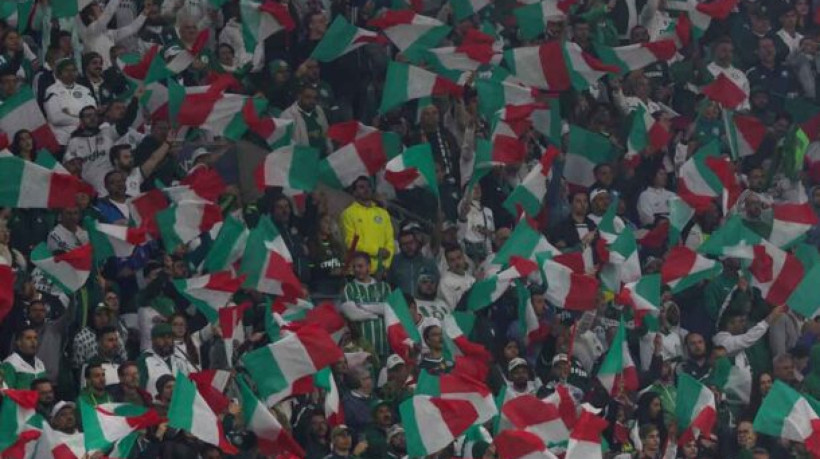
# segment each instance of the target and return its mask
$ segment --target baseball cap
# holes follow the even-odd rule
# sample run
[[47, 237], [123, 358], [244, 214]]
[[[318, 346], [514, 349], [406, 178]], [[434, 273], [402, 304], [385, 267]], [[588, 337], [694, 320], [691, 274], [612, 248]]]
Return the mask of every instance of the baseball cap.
[[331, 438], [335, 438], [335, 437], [346, 433], [349, 434], [350, 430], [348, 426], [343, 424], [340, 425], [335, 427], [331, 432]]
[[553, 365], [559, 362], [569, 362], [569, 359], [566, 353], [560, 353], [558, 354], [557, 354], [553, 357], [552, 362]]
[[153, 326], [151, 333], [152, 338], [163, 336], [172, 335], [172, 330], [171, 325], [167, 323], [160, 323]]
[[399, 355], [395, 354], [391, 354], [386, 361], [386, 367], [388, 371], [391, 370], [397, 366], [401, 365], [405, 365], [406, 362]]
[[50, 414], [50, 418], [52, 419], [64, 408], [68, 407], [72, 408], [76, 408], [76, 403], [69, 401], [59, 401], [53, 407]]
[[511, 372], [516, 368], [520, 366], [528, 366], [527, 361], [521, 357], [517, 357], [513, 359], [508, 363], [508, 372]]

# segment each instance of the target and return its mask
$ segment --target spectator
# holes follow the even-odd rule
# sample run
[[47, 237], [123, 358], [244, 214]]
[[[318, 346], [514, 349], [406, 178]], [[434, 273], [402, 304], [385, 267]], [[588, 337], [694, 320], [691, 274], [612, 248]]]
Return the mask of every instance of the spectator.
[[384, 329], [384, 313], [385, 303], [390, 292], [390, 288], [386, 283], [378, 281], [371, 276], [370, 256], [362, 252], [356, 252], [350, 257], [354, 279], [344, 287], [343, 301], [340, 307], [342, 313], [357, 329], [360, 336], [372, 346], [378, 357], [383, 358], [387, 356], [387, 339]]
[[159, 379], [165, 375], [173, 376], [179, 372], [185, 375], [196, 370], [175, 352], [172, 327], [167, 324], [161, 323], [153, 326], [151, 333], [152, 348], [143, 352], [137, 361], [140, 375], [140, 387], [154, 396], [162, 392], [158, 386]]
[[419, 242], [415, 233], [406, 230], [399, 233], [398, 237], [399, 253], [394, 257], [388, 273], [388, 282], [406, 294], [411, 295], [416, 292], [416, 281], [422, 272], [438, 277], [438, 270], [434, 261], [423, 256], [420, 252], [420, 247]]
[[451, 311], [455, 310], [462, 297], [475, 282], [475, 278], [467, 273], [467, 264], [461, 247], [457, 246], [448, 246], [444, 251], [447, 264], [447, 270], [442, 276], [439, 284], [438, 295]]
[[91, 121], [91, 118], [82, 119], [81, 111], [87, 107], [96, 107], [96, 102], [90, 89], [77, 83], [77, 70], [76, 65], [70, 57], [65, 56], [57, 62], [55, 70], [56, 81], [46, 89], [44, 101], [44, 109], [50, 125], [59, 143], [64, 146], [68, 144], [71, 134], [80, 126], [83, 121]]
[[363, 252], [369, 255], [371, 260], [370, 267], [372, 274], [390, 267], [394, 253], [394, 240], [392, 223], [388, 212], [377, 204], [373, 198], [370, 180], [364, 176], [355, 180], [352, 186], [355, 201], [346, 208], [341, 214], [341, 224], [345, 242], [346, 250]]
[[46, 369], [43, 362], [36, 355], [38, 343], [38, 335], [36, 330], [32, 326], [28, 326], [16, 331], [15, 350], [10, 356], [5, 359], [0, 367], [2, 371], [5, 385], [10, 388], [15, 389], [28, 389], [34, 380], [44, 377]]
[[322, 107], [318, 105], [319, 90], [317, 86], [305, 83], [299, 88], [297, 101], [284, 110], [281, 116], [286, 119], [293, 120], [294, 124], [293, 140], [298, 145], [310, 146], [317, 149], [323, 158], [331, 152], [332, 147], [327, 136], [328, 123], [326, 115]]

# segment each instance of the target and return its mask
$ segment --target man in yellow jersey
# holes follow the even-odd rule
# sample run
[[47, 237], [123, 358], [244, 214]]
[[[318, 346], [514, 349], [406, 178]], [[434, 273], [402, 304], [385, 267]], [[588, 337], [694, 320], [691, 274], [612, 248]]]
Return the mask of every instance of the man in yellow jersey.
[[371, 273], [386, 269], [390, 266], [394, 253], [394, 231], [389, 213], [372, 199], [372, 189], [369, 177], [361, 176], [351, 186], [355, 201], [344, 210], [341, 215], [341, 223], [347, 250], [367, 253], [371, 258]]

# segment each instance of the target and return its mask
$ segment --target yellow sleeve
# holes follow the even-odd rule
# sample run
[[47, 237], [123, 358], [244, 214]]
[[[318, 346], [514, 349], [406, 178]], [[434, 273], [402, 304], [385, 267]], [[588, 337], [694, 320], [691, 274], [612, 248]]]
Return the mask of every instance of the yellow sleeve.
[[344, 238], [345, 247], [349, 252], [352, 248], [352, 242], [356, 233], [355, 222], [354, 208], [351, 206], [342, 211], [340, 218], [342, 230]]

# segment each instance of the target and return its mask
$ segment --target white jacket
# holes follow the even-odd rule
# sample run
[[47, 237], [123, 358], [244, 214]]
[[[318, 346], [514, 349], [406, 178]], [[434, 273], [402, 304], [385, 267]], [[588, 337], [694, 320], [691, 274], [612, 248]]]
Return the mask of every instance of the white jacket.
[[75, 83], [70, 87], [58, 80], [46, 90], [44, 105], [47, 119], [60, 145], [66, 145], [72, 133], [80, 124], [79, 114], [82, 109], [88, 106], [97, 106], [96, 101], [89, 88]]
[[103, 68], [107, 68], [111, 65], [110, 56], [110, 50], [116, 43], [137, 33], [146, 20], [146, 16], [142, 14], [138, 15], [135, 20], [123, 27], [112, 30], [108, 29], [108, 24], [114, 16], [117, 11], [121, 0], [111, 0], [105, 8], [102, 14], [98, 19], [87, 26], [83, 25], [78, 17], [78, 28], [85, 52], [97, 52], [103, 57]]
[[[293, 120], [293, 134], [292, 139], [294, 144], [305, 146], [310, 146], [307, 126], [302, 115], [302, 110], [298, 107], [298, 102], [295, 102], [281, 113], [281, 118]], [[321, 107], [317, 105], [315, 109], [317, 112], [317, 120], [323, 131], [326, 133], [328, 128], [328, 121]], [[329, 139], [326, 138], [328, 152], [332, 152], [333, 148]]]

